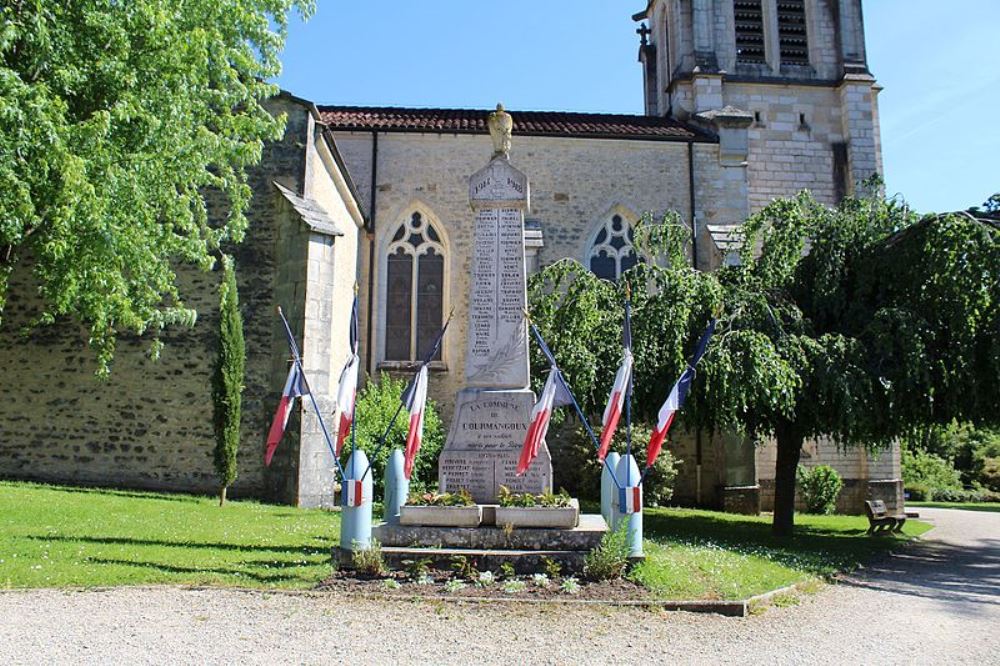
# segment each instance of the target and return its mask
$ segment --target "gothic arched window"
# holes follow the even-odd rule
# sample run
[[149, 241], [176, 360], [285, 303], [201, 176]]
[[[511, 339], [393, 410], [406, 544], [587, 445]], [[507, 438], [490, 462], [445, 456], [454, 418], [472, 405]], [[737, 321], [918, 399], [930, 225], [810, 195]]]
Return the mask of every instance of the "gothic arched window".
[[[390, 241], [386, 254], [386, 298], [384, 336], [384, 360], [389, 361], [419, 361], [428, 353], [443, 322], [445, 273], [444, 248], [439, 231], [419, 212], [414, 212], [399, 227]], [[434, 360], [441, 358], [440, 349]]]
[[600, 278], [614, 281], [639, 261], [634, 248], [634, 235], [632, 227], [620, 214], [613, 214], [598, 231], [590, 249], [589, 258], [589, 266], [591, 271]]

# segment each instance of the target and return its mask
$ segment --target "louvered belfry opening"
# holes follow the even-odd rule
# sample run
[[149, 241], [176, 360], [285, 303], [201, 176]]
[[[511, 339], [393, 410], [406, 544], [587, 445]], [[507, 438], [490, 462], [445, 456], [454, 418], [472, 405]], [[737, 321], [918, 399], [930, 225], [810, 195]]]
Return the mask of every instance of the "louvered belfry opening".
[[805, 65], [809, 64], [805, 7], [805, 0], [778, 0], [777, 5], [780, 58], [782, 64]]
[[734, 0], [737, 61], [741, 63], [751, 63], [762, 64], [766, 62], [765, 53], [763, 14], [761, 0]]

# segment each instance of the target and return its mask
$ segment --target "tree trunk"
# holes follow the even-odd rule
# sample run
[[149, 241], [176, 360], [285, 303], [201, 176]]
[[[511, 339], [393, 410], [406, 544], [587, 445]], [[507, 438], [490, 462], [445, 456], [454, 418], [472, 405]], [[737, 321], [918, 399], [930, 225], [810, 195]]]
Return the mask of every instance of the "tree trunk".
[[221, 486], [219, 493], [219, 505], [220, 507], [224, 505], [226, 500], [227, 490], [227, 486]]
[[772, 531], [775, 536], [791, 536], [794, 524], [796, 474], [804, 438], [792, 423], [783, 422], [775, 430], [777, 448], [774, 509]]

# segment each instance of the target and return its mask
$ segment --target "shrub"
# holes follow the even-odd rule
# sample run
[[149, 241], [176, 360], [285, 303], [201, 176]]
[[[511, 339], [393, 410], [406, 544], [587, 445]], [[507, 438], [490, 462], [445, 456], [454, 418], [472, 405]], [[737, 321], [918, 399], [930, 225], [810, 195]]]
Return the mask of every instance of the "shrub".
[[234, 263], [230, 257], [223, 257], [223, 279], [220, 287], [218, 352], [212, 382], [213, 420], [216, 442], [214, 453], [214, 465], [219, 481], [219, 493], [220, 505], [225, 503], [227, 489], [237, 478], [237, 455], [240, 439], [241, 408], [246, 356], [242, 317], [240, 312]]
[[928, 501], [931, 497], [933, 493], [933, 489], [923, 484], [912, 484], [905, 486], [904, 489], [907, 499], [913, 501]]
[[904, 486], [923, 485], [933, 490], [950, 489], [960, 490], [962, 486], [959, 474], [948, 461], [936, 455], [919, 450], [914, 450], [904, 447], [902, 451], [901, 463]]
[[[554, 484], [566, 490], [572, 496], [592, 500], [599, 500], [602, 465], [598, 462], [593, 444], [582, 425], [577, 421], [567, 422], [560, 428], [551, 430], [548, 439], [553, 465]], [[646, 506], [661, 506], [671, 499], [679, 463], [665, 446], [643, 483], [643, 499]], [[646, 449], [653, 428], [643, 423], [633, 423], [633, 453], [641, 470], [645, 467]], [[624, 455], [626, 447], [624, 423], [621, 423], [610, 449]]]
[[444, 586], [445, 591], [449, 593], [456, 593], [466, 588], [466, 584], [462, 580], [451, 579], [446, 582]]
[[561, 564], [549, 557], [543, 557], [542, 561], [545, 574], [552, 579], [556, 579], [562, 574], [562, 568]]
[[454, 493], [436, 493], [432, 492], [416, 493], [410, 493], [407, 499], [407, 504], [413, 506], [474, 506], [475, 502], [468, 490], [461, 489]]
[[536, 573], [532, 575], [531, 581], [533, 586], [539, 588], [546, 589], [550, 587], [551, 583], [550, 578], [547, 574], [543, 573]]
[[995, 493], [1000, 493], [1000, 457], [991, 457], [985, 459], [983, 468], [980, 474], [980, 481], [986, 488]]
[[[381, 436], [385, 431], [400, 404], [402, 394], [406, 387], [408, 380], [396, 379], [382, 372], [377, 382], [370, 380], [359, 393], [356, 408], [356, 443], [371, 458]], [[425, 409], [422, 445], [415, 461], [410, 486], [415, 489], [430, 486], [437, 487], [437, 461], [444, 442], [444, 432], [433, 401], [428, 399]], [[387, 438], [385, 445], [372, 461], [376, 496], [380, 496], [384, 491], [385, 468], [392, 449], [403, 447], [408, 427], [408, 419], [405, 411], [400, 414]], [[345, 445], [345, 450], [349, 448], [349, 440]]]
[[505, 594], [515, 594], [524, 591], [527, 586], [525, 582], [520, 580], [509, 580], [504, 583], [503, 590]]
[[560, 591], [567, 594], [575, 594], [579, 593], [580, 587], [578, 579], [574, 577], [566, 577], [560, 585]]
[[552, 507], [557, 508], [570, 506], [571, 496], [564, 488], [557, 494], [547, 490], [541, 494], [523, 493], [516, 493], [501, 484], [498, 495], [498, 502], [501, 507]]
[[[352, 558], [352, 567], [358, 574], [373, 577], [379, 577], [385, 574], [387, 570], [381, 551], [381, 545], [376, 539], [372, 539], [368, 548], [357, 548], [353, 551]], [[357, 546], [357, 541], [353, 545]]]
[[957, 503], [978, 502], [996, 502], [1000, 501], [1000, 493], [995, 493], [985, 490], [945, 489], [939, 489], [934, 491], [931, 498], [933, 501]]
[[615, 530], [609, 531], [603, 536], [599, 545], [587, 554], [585, 561], [584, 572], [588, 579], [596, 581], [618, 579], [622, 577], [627, 569], [629, 549], [627, 530], [627, 522], [623, 521], [621, 525]]
[[843, 486], [843, 480], [833, 467], [821, 465], [808, 469], [800, 465], [797, 470], [797, 482], [806, 506], [806, 512], [816, 514], [831, 514], [835, 511], [837, 498]]
[[[912, 451], [922, 451], [936, 455], [946, 461], [959, 472], [961, 483], [967, 486], [985, 482], [982, 476], [987, 458], [1000, 457], [1000, 431], [983, 428], [977, 428], [972, 425], [954, 422], [946, 426], [934, 427], [908, 438], [905, 443], [906, 448]], [[952, 484], [943, 487], [957, 487]]]

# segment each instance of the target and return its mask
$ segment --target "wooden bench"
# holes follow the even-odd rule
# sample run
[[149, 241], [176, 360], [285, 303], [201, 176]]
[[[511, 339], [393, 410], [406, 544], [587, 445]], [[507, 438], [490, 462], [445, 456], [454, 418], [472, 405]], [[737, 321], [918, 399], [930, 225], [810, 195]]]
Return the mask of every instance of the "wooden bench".
[[872, 501], [866, 500], [865, 505], [866, 511], [870, 525], [867, 533], [872, 534], [880, 532], [900, 532], [906, 520], [906, 516], [902, 513], [890, 515], [883, 500], [876, 500]]

